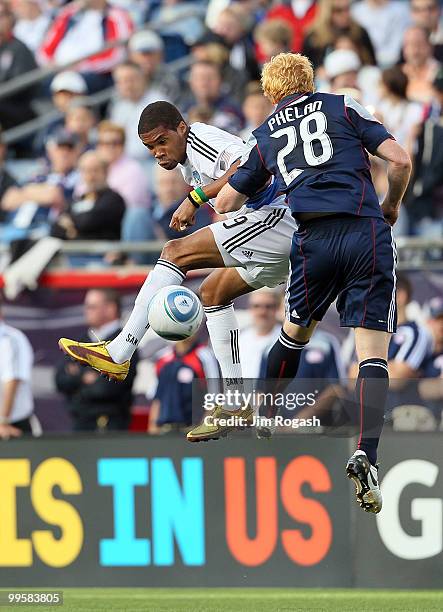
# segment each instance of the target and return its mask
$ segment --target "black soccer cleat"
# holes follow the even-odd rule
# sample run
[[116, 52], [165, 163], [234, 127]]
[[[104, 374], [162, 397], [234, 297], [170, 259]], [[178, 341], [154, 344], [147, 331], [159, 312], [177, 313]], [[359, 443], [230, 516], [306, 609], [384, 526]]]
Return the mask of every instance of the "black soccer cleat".
[[382, 508], [382, 495], [379, 487], [378, 474], [378, 466], [371, 465], [365, 452], [358, 449], [348, 461], [346, 468], [347, 477], [354, 481], [356, 489], [356, 497], [359, 504], [366, 512], [375, 513], [379, 513]]

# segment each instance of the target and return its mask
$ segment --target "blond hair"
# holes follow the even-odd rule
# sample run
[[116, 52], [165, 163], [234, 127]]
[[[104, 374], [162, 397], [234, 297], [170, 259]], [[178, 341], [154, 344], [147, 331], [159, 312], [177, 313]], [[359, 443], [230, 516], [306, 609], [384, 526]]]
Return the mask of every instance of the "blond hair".
[[280, 53], [265, 64], [262, 71], [261, 82], [264, 93], [274, 105], [285, 97], [295, 93], [312, 93], [314, 90], [314, 72], [310, 61], [307, 57], [300, 54], [292, 53]]

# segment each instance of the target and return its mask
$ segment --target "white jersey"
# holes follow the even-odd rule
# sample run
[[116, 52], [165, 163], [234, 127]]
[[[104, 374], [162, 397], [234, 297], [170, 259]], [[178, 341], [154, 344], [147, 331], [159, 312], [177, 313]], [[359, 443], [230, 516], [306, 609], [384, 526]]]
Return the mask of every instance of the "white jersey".
[[[211, 224], [209, 226], [226, 267], [237, 267], [240, 275], [251, 288], [274, 287], [286, 281], [288, 274], [289, 256], [292, 238], [296, 225], [286, 204], [283, 196], [276, 197], [276, 184], [272, 184], [255, 198], [250, 199], [242, 208], [226, 215], [232, 219]], [[213, 126], [197, 122], [192, 124], [188, 135], [186, 151], [187, 157], [186, 162], [179, 166], [185, 181], [194, 188], [203, 187], [222, 177], [235, 161], [247, 156], [254, 143], [253, 139], [246, 144], [240, 138]], [[214, 208], [215, 199], [208, 203]]]
[[20, 380], [12, 409], [8, 419], [13, 423], [29, 417], [34, 411], [32, 388], [31, 384], [32, 380], [33, 350], [29, 341], [25, 335], [21, 331], [0, 321], [0, 383], [2, 388], [4, 383], [13, 380]]
[[[203, 187], [222, 177], [234, 162], [246, 155], [252, 146], [247, 144], [240, 138], [216, 127], [202, 123], [197, 122], [192, 124], [188, 135], [186, 151], [187, 158], [185, 164], [178, 164], [185, 182], [193, 187]], [[230, 217], [251, 212], [253, 211], [245, 205], [241, 209], [226, 214]], [[212, 199], [207, 203], [214, 208], [216, 199]], [[279, 206], [283, 204], [282, 197]]]

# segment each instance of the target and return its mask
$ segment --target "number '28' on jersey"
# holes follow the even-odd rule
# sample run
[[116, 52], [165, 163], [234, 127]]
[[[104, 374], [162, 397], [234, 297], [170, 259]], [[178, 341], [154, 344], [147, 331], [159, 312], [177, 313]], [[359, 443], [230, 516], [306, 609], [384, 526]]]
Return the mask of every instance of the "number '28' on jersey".
[[294, 94], [283, 99], [265, 122], [253, 132], [250, 150], [229, 182], [237, 191], [251, 197], [274, 175], [280, 191], [285, 193], [294, 216], [302, 212], [344, 213], [361, 216], [382, 217], [380, 206], [371, 178], [368, 151], [373, 154], [382, 142], [392, 137], [382, 124], [375, 119], [368, 111], [349, 96], [324, 93]]

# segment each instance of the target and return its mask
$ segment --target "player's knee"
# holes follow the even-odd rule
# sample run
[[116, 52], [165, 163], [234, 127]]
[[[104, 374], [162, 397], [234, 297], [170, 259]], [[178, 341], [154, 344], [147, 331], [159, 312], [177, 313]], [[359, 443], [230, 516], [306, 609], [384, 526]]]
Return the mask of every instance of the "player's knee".
[[201, 285], [199, 290], [200, 296], [203, 306], [213, 306], [224, 305], [223, 288], [223, 284], [219, 282], [218, 276], [214, 278], [212, 274], [205, 279]]
[[182, 245], [183, 239], [179, 238], [168, 241], [164, 246], [162, 250], [160, 258], [175, 264], [179, 267], [184, 263], [184, 250]]
[[293, 323], [286, 319], [283, 324], [283, 330], [291, 339], [295, 341], [304, 343], [309, 342], [317, 324], [317, 321], [312, 321], [309, 327], [303, 327]]

